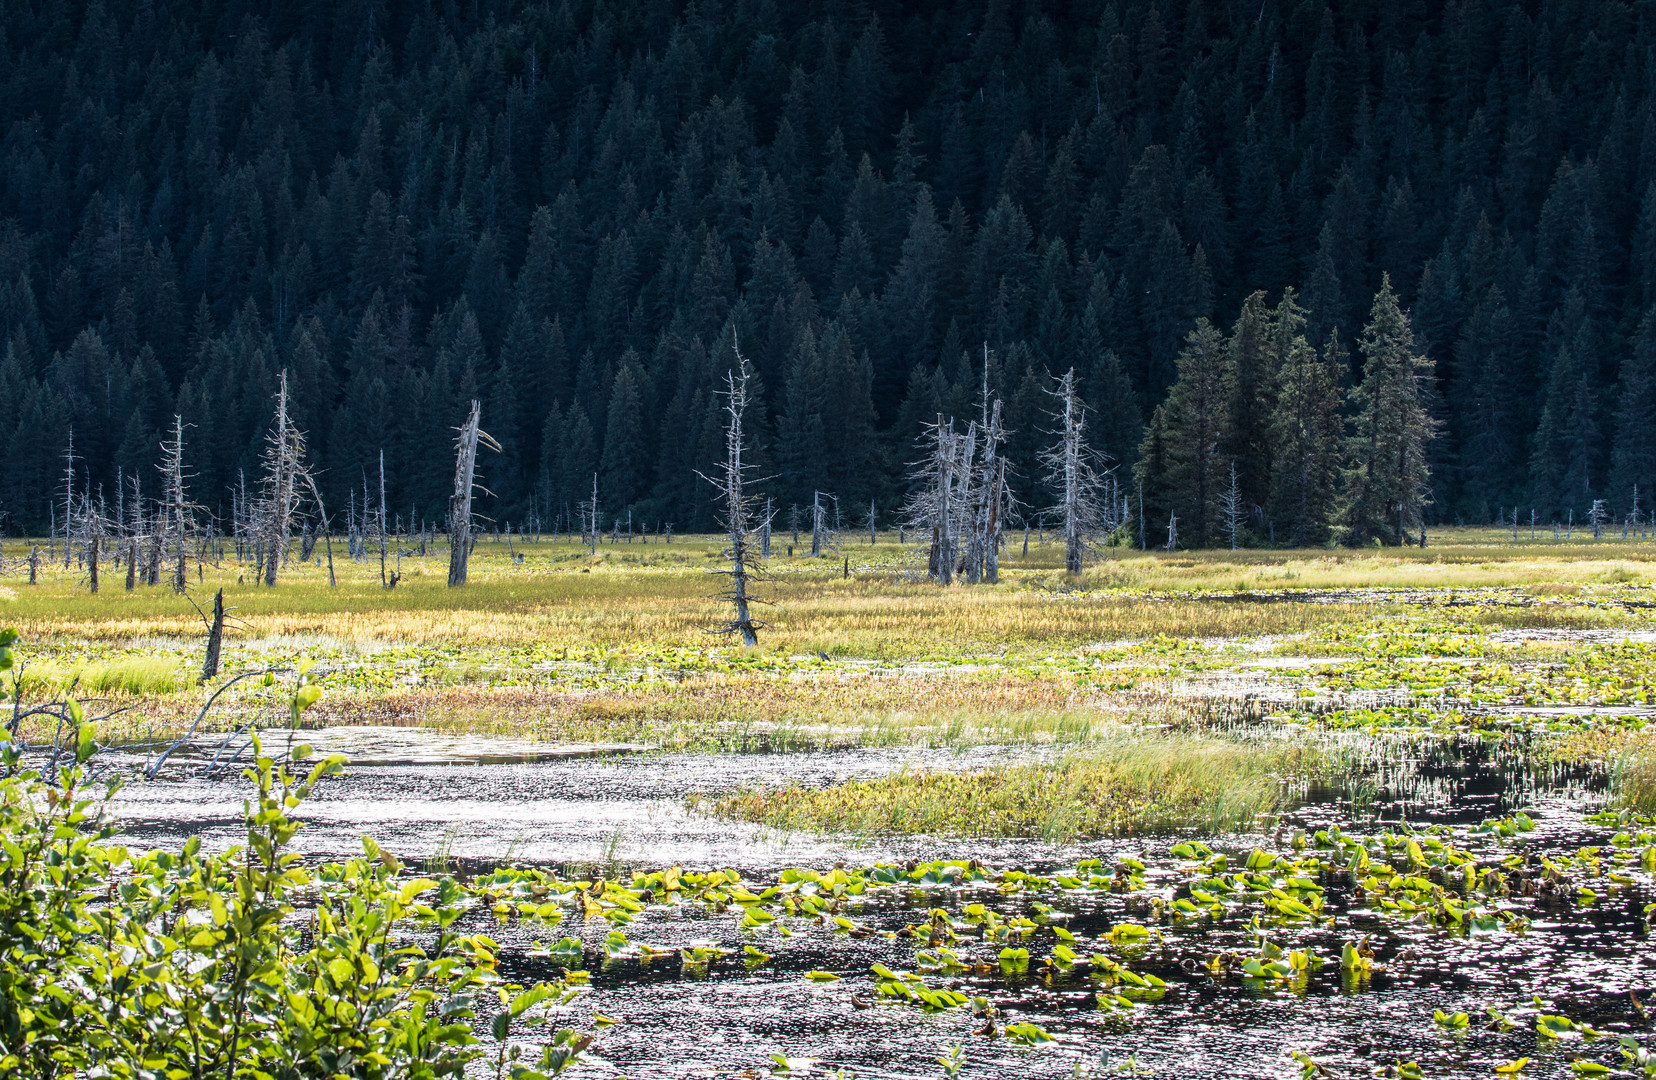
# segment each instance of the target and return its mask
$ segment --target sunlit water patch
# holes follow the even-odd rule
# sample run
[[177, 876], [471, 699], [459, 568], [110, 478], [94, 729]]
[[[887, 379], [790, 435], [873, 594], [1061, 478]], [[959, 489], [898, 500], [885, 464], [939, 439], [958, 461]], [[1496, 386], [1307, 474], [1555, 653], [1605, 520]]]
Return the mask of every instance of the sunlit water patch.
[[[481, 893], [467, 924], [501, 942], [504, 975], [523, 983], [575, 966], [590, 972], [590, 989], [569, 1007], [568, 1022], [587, 1027], [594, 1012], [614, 1019], [592, 1049], [626, 1077], [759, 1077], [788, 1059], [796, 1076], [842, 1069], [863, 1078], [938, 1077], [942, 1049], [962, 1044], [968, 1077], [1114, 1076], [1126, 1061], [1156, 1076], [1290, 1077], [1295, 1050], [1345, 1076], [1415, 1061], [1427, 1076], [1489, 1075], [1494, 1065], [1529, 1056], [1528, 1076], [1570, 1076], [1575, 1058], [1615, 1065], [1620, 1034], [1651, 1041], [1641, 1004], [1656, 993], [1648, 931], [1656, 832], [1592, 817], [1603, 800], [1602, 780], [1583, 770], [1536, 769], [1521, 752], [1496, 744], [1397, 740], [1375, 753], [1365, 786], [1325, 789], [1256, 836], [1132, 837], [1064, 846], [1017, 840], [784, 836], [683, 811], [685, 795], [762, 784], [829, 784], [913, 768], [969, 770], [1027, 758], [1037, 750], [987, 747], [961, 751], [863, 750], [781, 755], [641, 754], [554, 757], [535, 745], [479, 740], [448, 746], [463, 763], [427, 764], [438, 743], [334, 732], [378, 764], [358, 765], [306, 802], [301, 847], [313, 856], [351, 855], [366, 832], [413, 865], [465, 874]], [[238, 838], [244, 785], [233, 779], [177, 778], [131, 784], [119, 798], [131, 843], [172, 845], [193, 832], [218, 845]], [[658, 869], [729, 870], [724, 884], [671, 893]], [[912, 998], [918, 989], [967, 1002], [933, 1009]], [[1559, 1038], [1536, 1032], [1541, 1016], [1568, 1018]], [[499, 863], [519, 864], [533, 877], [486, 877]], [[1341, 963], [1347, 943], [1360, 950], [1353, 968]]]

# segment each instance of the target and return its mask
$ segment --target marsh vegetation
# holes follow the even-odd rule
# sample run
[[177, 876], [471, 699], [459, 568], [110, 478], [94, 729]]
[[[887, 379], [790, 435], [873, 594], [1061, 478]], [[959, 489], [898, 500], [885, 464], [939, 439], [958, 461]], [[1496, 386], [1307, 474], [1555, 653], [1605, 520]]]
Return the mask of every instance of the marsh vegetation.
[[[1467, 1075], [1516, 1064], [1529, 1077], [1646, 1069], [1648, 976], [1640, 966], [1655, 902], [1656, 547], [1626, 542], [1512, 545], [1502, 533], [1463, 532], [1422, 550], [1167, 554], [1109, 549], [1078, 578], [1065, 572], [1062, 534], [1007, 551], [994, 586], [942, 589], [926, 582], [925, 548], [886, 536], [767, 563], [768, 628], [756, 649], [706, 633], [729, 613], [713, 596], [729, 539], [676, 537], [672, 544], [478, 543], [465, 590], [447, 588], [443, 555], [404, 558], [399, 587], [384, 589], [372, 562], [296, 566], [270, 589], [232, 559], [205, 565], [192, 593], [223, 592], [229, 614], [219, 677], [198, 683], [204, 623], [167, 585], [87, 597], [74, 576], [52, 569], [0, 600], [23, 638], [5, 686], [25, 702], [86, 698], [91, 767], [136, 778], [221, 689], [215, 708], [151, 780], [131, 780], [108, 806], [130, 849], [174, 854], [95, 857], [110, 882], [138, 876], [234, 915], [245, 781], [201, 769], [229, 730], [265, 729], [268, 785], [292, 746], [350, 750], [360, 759], [283, 812], [311, 826], [292, 835], [295, 913], [339, 904], [328, 883], [371, 879], [400, 941], [464, 950], [447, 968], [384, 962], [393, 1024], [452, 977], [480, 988], [445, 1038], [455, 1062], [664, 1077], [706, 1060], [685, 1032], [711, 1030], [732, 1039], [712, 1075], [1173, 1075], [1192, 1061], [1227, 1075]], [[269, 946], [297, 971], [344, 946], [297, 939]], [[61, 719], [42, 713], [17, 725], [20, 742], [61, 740]], [[321, 700], [295, 710], [293, 672], [304, 661]], [[21, 836], [34, 798], [13, 786], [10, 835]], [[376, 750], [375, 724], [405, 729], [394, 749]], [[295, 1019], [249, 1036], [279, 1041]], [[360, 833], [381, 842], [362, 862]]]

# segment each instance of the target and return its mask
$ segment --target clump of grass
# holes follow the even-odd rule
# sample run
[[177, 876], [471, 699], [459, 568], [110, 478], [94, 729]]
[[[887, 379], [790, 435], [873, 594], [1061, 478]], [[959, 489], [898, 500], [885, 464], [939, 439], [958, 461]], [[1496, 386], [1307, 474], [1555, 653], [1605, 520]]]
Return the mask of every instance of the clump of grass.
[[786, 830], [865, 835], [915, 835], [1037, 838], [1058, 842], [1194, 827], [1217, 833], [1247, 829], [1262, 815], [1283, 809], [1298, 797], [1310, 777], [1327, 772], [1327, 762], [1317, 750], [1301, 746], [1259, 746], [1206, 738], [1149, 736], [1119, 738], [1099, 747], [1073, 752], [1052, 760], [962, 772], [918, 771], [824, 787], [747, 788], [721, 796], [691, 795], [690, 809]]
[[78, 696], [112, 696], [144, 697], [177, 693], [187, 686], [184, 670], [176, 659], [148, 657], [117, 657], [109, 660], [78, 663], [35, 665], [26, 669], [23, 676], [23, 689], [26, 696], [42, 696], [68, 692], [70, 686]]
[[1611, 759], [1610, 778], [1612, 790], [1625, 806], [1641, 814], [1656, 814], [1656, 734], [1643, 733], [1625, 740], [1620, 749]]

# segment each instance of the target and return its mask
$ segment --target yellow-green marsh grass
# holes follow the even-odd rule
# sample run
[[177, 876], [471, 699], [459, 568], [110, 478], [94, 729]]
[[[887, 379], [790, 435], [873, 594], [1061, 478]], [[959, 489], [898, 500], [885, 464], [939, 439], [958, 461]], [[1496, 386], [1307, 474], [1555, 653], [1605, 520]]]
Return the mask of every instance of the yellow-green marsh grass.
[[[1034, 650], [1151, 636], [1238, 637], [1297, 632], [1373, 605], [1373, 596], [1342, 605], [1223, 603], [1182, 598], [1192, 593], [1397, 588], [1594, 587], [1617, 579], [1646, 584], [1656, 576], [1656, 545], [1605, 543], [1541, 548], [1461, 545], [1426, 549], [1207, 552], [1167, 554], [1112, 550], [1093, 561], [1078, 588], [1057, 571], [1058, 545], [1036, 545], [1026, 561], [1012, 548], [999, 586], [943, 589], [913, 578], [918, 546], [845, 544], [853, 576], [841, 577], [841, 559], [771, 559], [772, 579], [758, 590], [774, 602], [764, 648], [888, 658]], [[325, 568], [291, 565], [273, 590], [257, 585], [250, 564], [207, 565], [190, 590], [199, 600], [221, 586], [242, 636], [325, 634], [339, 639], [450, 645], [531, 641], [558, 646], [703, 645], [720, 609], [706, 597], [717, 589], [718, 544], [706, 538], [681, 538], [674, 545], [601, 545], [597, 557], [561, 541], [519, 546], [523, 564], [510, 562], [505, 544], [480, 543], [468, 587], [448, 589], [444, 556], [404, 559], [405, 578], [394, 590], [380, 588], [377, 563], [336, 562], [341, 584], [330, 589]], [[123, 591], [119, 575], [105, 572], [102, 592], [89, 596], [81, 573], [52, 568], [34, 588], [11, 581], [0, 615], [29, 637], [111, 641], [200, 635], [197, 611], [165, 586]]]
[[1611, 772], [1612, 788], [1624, 804], [1640, 813], [1648, 815], [1656, 814], [1656, 733], [1647, 732], [1627, 740], [1621, 751], [1613, 761]]
[[1656, 730], [1633, 731], [1609, 729], [1594, 729], [1573, 734], [1561, 740], [1555, 753], [1558, 758], [1568, 762], [1600, 766], [1606, 770], [1612, 795], [1625, 807], [1647, 815], [1656, 814]]
[[914, 770], [876, 779], [850, 781], [826, 787], [751, 788], [716, 797], [691, 796], [689, 807], [721, 817], [759, 823], [776, 830], [858, 835], [914, 835], [1037, 838], [1058, 842], [1194, 827], [1217, 833], [1252, 827], [1262, 815], [1288, 807], [1328, 766], [1321, 752], [1298, 745], [1242, 743], [1197, 737], [1120, 735], [1094, 747], [1072, 751], [1049, 762], [1030, 762], [964, 772]]
[[793, 750], [869, 746], [956, 746], [986, 744], [1086, 744], [1119, 727], [1123, 721], [1162, 726], [1189, 722], [1198, 711], [1213, 725], [1228, 701], [1186, 702], [1158, 689], [1124, 693], [1080, 689], [1069, 679], [1006, 672], [995, 677], [959, 676], [887, 677], [853, 673], [805, 681], [761, 676], [708, 675], [590, 693], [573, 693], [550, 688], [452, 688], [396, 692], [369, 697], [327, 696], [307, 714], [307, 724], [373, 723], [514, 734], [553, 741], [644, 743], [670, 749]]
[[[336, 558], [337, 589], [315, 563], [287, 567], [273, 590], [257, 585], [251, 564], [204, 565], [190, 591], [199, 604], [222, 586], [233, 618], [224, 656], [228, 672], [311, 657], [334, 672], [327, 684], [342, 713], [420, 715], [425, 722], [462, 723], [530, 724], [538, 718], [506, 692], [521, 686], [604, 698], [607, 703], [548, 710], [541, 725], [549, 732], [634, 725], [673, 741], [697, 742], [712, 725], [727, 723], [720, 695], [739, 695], [751, 708], [733, 724], [781, 726], [797, 732], [845, 724], [860, 731], [939, 729], [1051, 730], [1089, 723], [1097, 702], [1075, 700], [1063, 678], [1029, 674], [1005, 702], [955, 701], [956, 683], [907, 668], [919, 661], [1039, 665], [1109, 643], [1159, 638], [1239, 641], [1294, 637], [1412, 606], [1382, 592], [1341, 599], [1343, 589], [1509, 589], [1544, 602], [1517, 608], [1484, 603], [1459, 609], [1474, 626], [1618, 626], [1645, 620], [1617, 606], [1589, 606], [1595, 597], [1646, 596], [1656, 545], [1614, 542], [1510, 546], [1498, 533], [1438, 533], [1453, 544], [1424, 550], [1148, 553], [1117, 549], [1101, 554], [1078, 583], [1063, 577], [1058, 544], [1011, 545], [1000, 586], [939, 588], [916, 577], [923, 548], [848, 539], [832, 559], [774, 558], [760, 593], [773, 601], [758, 657], [816, 656], [877, 660], [904, 669], [909, 689], [814, 678], [799, 687], [769, 688], [800, 677], [785, 664], [730, 681], [695, 684], [711, 657], [725, 663], [745, 654], [704, 629], [723, 614], [713, 600], [720, 544], [703, 536], [667, 544], [601, 545], [597, 555], [563, 541], [516, 546], [521, 564], [490, 539], [479, 543], [468, 587], [446, 588], [446, 554], [403, 559], [403, 581], [393, 590], [380, 587], [378, 564]], [[0, 622], [18, 626], [41, 673], [114, 662], [135, 647], [155, 653], [155, 669], [95, 679], [104, 694], [163, 694], [166, 708], [144, 707], [148, 716], [192, 719], [200, 693], [192, 683], [204, 629], [196, 609], [166, 586], [124, 591], [122, 575], [105, 568], [102, 592], [90, 596], [79, 570], [46, 569], [36, 587], [9, 576], [0, 591]], [[620, 692], [613, 685], [646, 668], [668, 676]], [[1334, 591], [1334, 602], [1299, 602], [1292, 593]], [[604, 669], [598, 680], [571, 671], [581, 663]], [[479, 700], [476, 689], [502, 691], [498, 701]]]

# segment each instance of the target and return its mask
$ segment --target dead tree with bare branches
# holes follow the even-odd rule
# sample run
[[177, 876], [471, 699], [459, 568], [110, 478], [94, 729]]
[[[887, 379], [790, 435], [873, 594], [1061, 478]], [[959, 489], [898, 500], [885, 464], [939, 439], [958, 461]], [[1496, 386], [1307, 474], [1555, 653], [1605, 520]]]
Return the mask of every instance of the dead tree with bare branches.
[[942, 585], [952, 584], [955, 576], [962, 521], [964, 515], [962, 495], [971, 466], [971, 457], [975, 443], [975, 423], [967, 435], [956, 433], [953, 419], [946, 420], [940, 413], [935, 423], [928, 423], [921, 442], [926, 454], [913, 468], [911, 496], [904, 508], [904, 522], [923, 534], [929, 531], [931, 539], [927, 574]]
[[149, 583], [155, 585], [159, 572], [159, 563], [166, 547], [174, 552], [173, 588], [176, 592], [183, 593], [187, 584], [186, 561], [189, 540], [195, 528], [194, 515], [198, 508], [187, 499], [187, 484], [192, 475], [183, 462], [183, 424], [180, 416], [176, 414], [172, 437], [161, 443], [162, 460], [158, 467], [163, 475], [163, 503], [159, 520], [155, 521], [151, 543]]
[[101, 500], [95, 502], [89, 492], [83, 492], [72, 508], [66, 537], [70, 544], [79, 548], [83, 553], [88, 574], [89, 593], [98, 594], [100, 585], [100, 559], [111, 531], [111, 524], [107, 518]]
[[475, 399], [471, 402], [467, 421], [457, 429], [457, 460], [450, 506], [450, 565], [448, 584], [452, 587], [465, 584], [472, 541], [473, 512], [472, 505], [474, 490], [490, 493], [476, 483], [476, 464], [480, 444], [499, 453], [501, 448], [498, 442], [480, 428], [480, 403]]
[[75, 457], [73, 443], [73, 429], [71, 425], [67, 432], [67, 446], [64, 460], [65, 464], [64, 515], [65, 556], [64, 569], [68, 570], [71, 566], [72, 550], [73, 545], [70, 539], [73, 518], [75, 513]]
[[1047, 392], [1056, 400], [1051, 415], [1057, 426], [1052, 432], [1058, 440], [1041, 454], [1040, 460], [1046, 467], [1049, 487], [1059, 493], [1060, 500], [1055, 509], [1061, 514], [1064, 525], [1066, 572], [1076, 576], [1082, 572], [1085, 548], [1119, 526], [1118, 507], [1108, 482], [1108, 470], [1103, 467], [1100, 457], [1088, 444], [1085, 431], [1085, 406], [1080, 397], [1075, 370], [1072, 366], [1060, 379], [1057, 386]]
[[306, 488], [309, 475], [305, 461], [305, 438], [292, 419], [285, 369], [279, 376], [276, 407], [272, 428], [266, 437], [262, 458], [262, 473], [258, 503], [255, 513], [255, 533], [262, 538], [263, 558], [262, 574], [266, 586], [275, 586], [279, 568], [285, 563], [288, 543], [301, 505], [301, 492]]
[[737, 350], [737, 369], [726, 374], [726, 407], [725, 458], [714, 477], [698, 474], [715, 486], [729, 545], [725, 553], [731, 569], [714, 572], [727, 576], [731, 586], [717, 597], [732, 604], [734, 617], [711, 629], [716, 633], [740, 635], [745, 646], [752, 647], [758, 644], [757, 631], [765, 625], [752, 617], [750, 605], [765, 602], [752, 595], [752, 585], [761, 572], [752, 552], [749, 521], [756, 499], [744, 490], [752, 467], [745, 459], [744, 415], [747, 408], [751, 370]]

